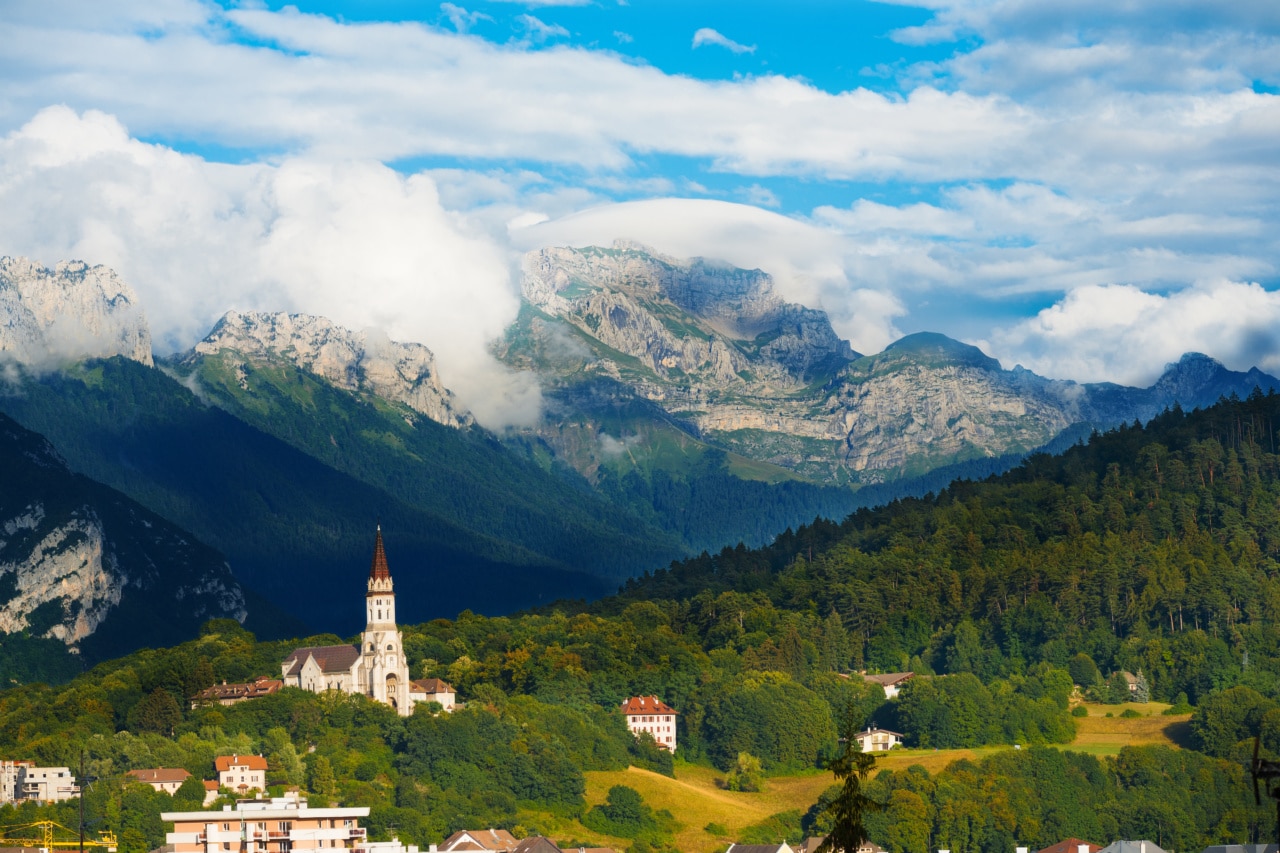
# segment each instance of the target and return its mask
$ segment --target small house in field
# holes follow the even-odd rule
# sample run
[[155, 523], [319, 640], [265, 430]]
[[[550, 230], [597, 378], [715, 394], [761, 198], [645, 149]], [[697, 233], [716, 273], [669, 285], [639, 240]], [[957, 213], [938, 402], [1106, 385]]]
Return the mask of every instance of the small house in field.
[[854, 735], [854, 739], [858, 740], [862, 752], [876, 752], [887, 751], [901, 744], [903, 734], [878, 728], [868, 728]]

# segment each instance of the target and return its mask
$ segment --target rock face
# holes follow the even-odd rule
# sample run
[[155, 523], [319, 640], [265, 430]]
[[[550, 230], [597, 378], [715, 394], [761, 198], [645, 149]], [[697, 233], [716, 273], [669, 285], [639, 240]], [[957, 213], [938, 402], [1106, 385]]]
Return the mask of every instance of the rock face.
[[25, 258], [0, 257], [0, 360], [12, 360], [41, 370], [88, 358], [120, 355], [151, 366], [152, 362], [151, 339], [146, 319], [133, 290], [110, 269], [74, 261], [61, 262], [51, 270]]
[[439, 423], [457, 427], [473, 424], [472, 416], [458, 405], [451, 391], [441, 384], [432, 352], [420, 344], [395, 342], [371, 332], [353, 332], [321, 317], [300, 314], [228, 312], [193, 352], [199, 356], [233, 352], [246, 359], [258, 360], [277, 356], [348, 391], [372, 394], [401, 403]]
[[697, 379], [699, 388], [724, 390], [786, 392], [803, 386], [819, 373], [835, 369], [857, 356], [846, 342], [837, 338], [824, 313], [783, 301], [773, 290], [772, 278], [759, 270], [746, 271], [700, 260], [682, 261], [655, 255], [637, 245], [619, 242], [611, 249], [545, 249], [525, 256], [522, 290], [525, 300], [549, 316], [562, 318], [607, 347], [637, 359], [659, 383], [688, 384], [686, 377]]
[[135, 648], [151, 639], [173, 641], [192, 637], [206, 619], [228, 617], [243, 621], [247, 614], [244, 595], [221, 556], [153, 513], [105, 486], [72, 473], [47, 441], [0, 414], [0, 513], [0, 632], [28, 631], [37, 636], [59, 639], [73, 648], [89, 646], [108, 653]]
[[[942, 465], [1034, 450], [1076, 423], [1108, 428], [1122, 421], [1149, 418], [1176, 401], [1188, 408], [1210, 404], [1223, 395], [1280, 386], [1280, 382], [1256, 370], [1236, 374], [1204, 355], [1188, 354], [1149, 389], [1045, 379], [1019, 367], [1009, 371], [974, 347], [932, 333], [910, 335], [875, 356], [860, 357], [838, 338], [822, 312], [786, 303], [775, 294], [767, 274], [658, 256], [634, 244], [618, 243], [609, 249], [546, 249], [525, 256], [523, 288], [528, 308], [498, 350], [510, 365], [538, 371], [553, 405], [539, 435], [588, 474], [601, 454], [643, 430], [635, 421], [618, 424], [603, 399], [611, 396], [615, 412], [640, 397], [695, 437], [749, 458], [827, 482], [875, 483], [926, 472]], [[594, 454], [584, 447], [584, 435], [600, 435]]]

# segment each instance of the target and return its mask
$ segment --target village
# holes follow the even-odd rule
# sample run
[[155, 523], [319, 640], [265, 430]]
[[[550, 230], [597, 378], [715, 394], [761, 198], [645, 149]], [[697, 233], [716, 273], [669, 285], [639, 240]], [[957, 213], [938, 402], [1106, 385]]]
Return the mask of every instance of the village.
[[[402, 844], [396, 837], [373, 842], [359, 822], [369, 816], [369, 807], [312, 806], [297, 788], [269, 792], [268, 775], [271, 769], [264, 755], [217, 755], [211, 767], [211, 778], [197, 780], [203, 789], [203, 811], [166, 811], [159, 815], [168, 827], [165, 844], [151, 853], [302, 853], [315, 850], [348, 850], [357, 853], [423, 853], [418, 846]], [[464, 706], [452, 685], [438, 678], [411, 679], [402, 636], [395, 620], [395, 593], [379, 526], [365, 596], [366, 624], [359, 645], [299, 647], [281, 661], [279, 677], [259, 676], [248, 682], [215, 684], [189, 697], [191, 707], [235, 705], [271, 696], [288, 686], [313, 693], [360, 693], [408, 717], [421, 705], [430, 713], [449, 714]], [[26, 760], [0, 760], [0, 806], [67, 802], [82, 795], [81, 788], [69, 767], [45, 767]], [[428, 845], [428, 853], [615, 853], [612, 848], [560, 847], [554, 840], [535, 834], [519, 838], [506, 828], [459, 829], [437, 844]], [[655, 695], [630, 697], [618, 708], [632, 734], [674, 755], [677, 750], [678, 711]], [[1106, 846], [1070, 837], [1035, 853], [1167, 853], [1150, 840], [1116, 840]], [[128, 769], [126, 779], [172, 796], [195, 779], [186, 768], [155, 767]], [[51, 842], [53, 827], [45, 825], [43, 838], [0, 837], [0, 853], [54, 853], [51, 847], [71, 848], [72, 841]], [[870, 726], [852, 736], [863, 753], [884, 753], [902, 745], [901, 733]], [[808, 837], [799, 845], [730, 843], [723, 853], [817, 853], [825, 837]], [[881, 688], [891, 700], [915, 673], [864, 674], [860, 678]], [[1203, 853], [1276, 853], [1275, 844], [1208, 847]], [[873, 840], [867, 840], [856, 851], [834, 850], [830, 853], [885, 853]], [[115, 851], [113, 836], [89, 844]], [[1028, 847], [1017, 847], [1008, 853], [1032, 853]]]

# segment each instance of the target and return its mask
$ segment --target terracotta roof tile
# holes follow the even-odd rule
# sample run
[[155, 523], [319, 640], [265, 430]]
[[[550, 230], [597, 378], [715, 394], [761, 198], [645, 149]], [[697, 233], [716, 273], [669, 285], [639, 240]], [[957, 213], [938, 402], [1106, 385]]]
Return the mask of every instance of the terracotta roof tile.
[[654, 696], [629, 697], [622, 705], [622, 712], [627, 716], [643, 714], [678, 714], [675, 710]]
[[244, 766], [251, 770], [266, 770], [268, 766], [265, 758], [255, 755], [231, 755], [229, 756], [219, 756], [215, 758], [215, 766], [218, 772], [226, 772], [233, 766]]

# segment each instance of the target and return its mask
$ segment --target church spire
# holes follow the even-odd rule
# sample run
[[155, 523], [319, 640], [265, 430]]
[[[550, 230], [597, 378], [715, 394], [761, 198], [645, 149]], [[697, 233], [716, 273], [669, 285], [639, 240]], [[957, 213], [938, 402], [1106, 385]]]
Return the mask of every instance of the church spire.
[[390, 574], [383, 543], [380, 524], [377, 527], [375, 545], [369, 578], [371, 582], [377, 580], [390, 580]]

